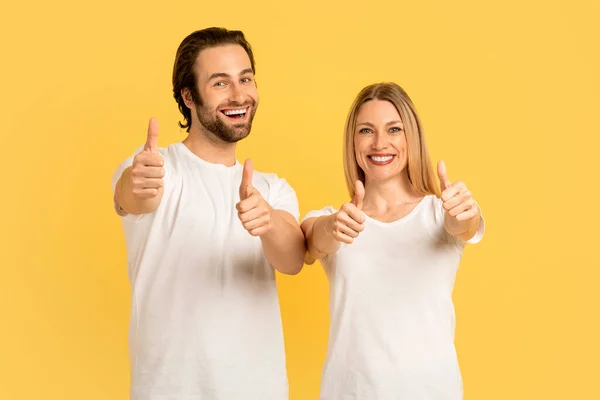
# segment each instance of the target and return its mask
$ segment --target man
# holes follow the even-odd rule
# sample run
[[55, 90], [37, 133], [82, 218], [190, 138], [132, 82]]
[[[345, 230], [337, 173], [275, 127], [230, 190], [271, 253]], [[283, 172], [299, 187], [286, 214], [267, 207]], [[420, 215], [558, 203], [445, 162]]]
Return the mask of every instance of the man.
[[286, 274], [296, 274], [302, 269], [305, 250], [304, 237], [297, 221], [299, 214], [297, 198], [289, 184], [275, 175], [254, 172], [250, 159], [242, 166], [235, 158], [236, 142], [248, 136], [258, 103], [253, 52], [242, 32], [210, 28], [195, 32], [184, 39], [177, 52], [173, 75], [173, 89], [188, 135], [183, 141], [159, 150], [157, 145], [158, 127], [156, 120], [150, 119], [146, 144], [132, 157], [119, 166], [113, 178], [116, 210], [122, 217], [128, 252], [128, 272], [132, 287], [132, 303], [130, 328], [131, 398], [149, 400], [260, 400], [283, 400], [289, 398], [282, 329], [274, 269]]

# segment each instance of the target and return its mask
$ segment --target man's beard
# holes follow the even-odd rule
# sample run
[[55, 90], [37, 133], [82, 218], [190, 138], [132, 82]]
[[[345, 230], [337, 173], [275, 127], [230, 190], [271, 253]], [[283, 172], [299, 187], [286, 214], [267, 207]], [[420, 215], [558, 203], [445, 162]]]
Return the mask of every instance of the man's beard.
[[[202, 105], [197, 105], [196, 110], [197, 116], [200, 123], [207, 131], [211, 133], [224, 142], [229, 143], [234, 143], [248, 136], [251, 130], [252, 123], [256, 110], [256, 102], [252, 100], [240, 105], [241, 104], [228, 103], [226, 107], [236, 108], [247, 107], [248, 109], [247, 122], [236, 124], [229, 126], [216, 113], [220, 113], [219, 110], [214, 114]], [[223, 114], [223, 118], [228, 118]]]

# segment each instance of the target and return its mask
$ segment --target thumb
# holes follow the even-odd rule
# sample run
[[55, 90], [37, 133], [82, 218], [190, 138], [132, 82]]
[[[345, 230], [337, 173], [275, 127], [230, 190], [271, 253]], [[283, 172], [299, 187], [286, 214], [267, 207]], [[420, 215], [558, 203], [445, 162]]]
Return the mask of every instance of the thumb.
[[352, 201], [355, 206], [360, 210], [362, 210], [364, 197], [365, 197], [365, 191], [363, 183], [359, 180], [358, 179], [355, 183], [355, 193], [353, 201]]
[[437, 167], [437, 171], [440, 182], [440, 187], [442, 192], [451, 185], [451, 181], [448, 178], [445, 164], [443, 160], [439, 160]]
[[240, 199], [244, 199], [250, 196], [253, 188], [252, 186], [253, 168], [253, 163], [251, 159], [247, 159], [244, 164], [243, 168], [242, 179], [240, 187]]
[[153, 153], [158, 153], [158, 120], [154, 117], [150, 119], [148, 126], [147, 140], [144, 149]]

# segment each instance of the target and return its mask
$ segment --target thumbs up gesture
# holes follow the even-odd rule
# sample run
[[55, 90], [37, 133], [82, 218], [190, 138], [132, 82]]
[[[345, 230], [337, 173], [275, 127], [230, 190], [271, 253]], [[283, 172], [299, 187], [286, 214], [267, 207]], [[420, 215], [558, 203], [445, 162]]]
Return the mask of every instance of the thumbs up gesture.
[[360, 181], [356, 181], [355, 186], [355, 195], [352, 201], [344, 204], [339, 211], [331, 216], [329, 231], [332, 232], [334, 238], [339, 242], [350, 244], [355, 240], [364, 229], [364, 223], [366, 218], [362, 210], [365, 193], [364, 184]]
[[473, 198], [471, 193], [463, 182], [458, 182], [452, 183], [449, 179], [446, 171], [446, 167], [444, 161], [439, 161], [437, 168], [438, 175], [440, 182], [442, 204], [448, 216], [456, 223], [469, 220], [475, 217], [479, 214], [479, 209], [477, 204]]
[[272, 208], [264, 199], [258, 190], [255, 189], [252, 184], [253, 170], [253, 163], [249, 158], [244, 164], [241, 183], [239, 188], [240, 202], [235, 206], [238, 212], [238, 216], [244, 227], [252, 236], [261, 236], [267, 233], [272, 228], [271, 219]]
[[164, 172], [164, 160], [158, 151], [158, 123], [155, 118], [151, 118], [149, 122], [147, 140], [143, 150], [134, 157], [130, 175], [132, 192], [135, 198], [147, 199], [156, 197], [160, 189], [163, 185]]

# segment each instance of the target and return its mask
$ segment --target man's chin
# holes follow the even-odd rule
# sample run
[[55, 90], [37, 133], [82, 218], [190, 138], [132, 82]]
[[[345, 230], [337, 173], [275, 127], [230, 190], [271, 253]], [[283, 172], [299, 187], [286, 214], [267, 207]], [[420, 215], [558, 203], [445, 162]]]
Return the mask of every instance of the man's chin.
[[245, 129], [244, 130], [245, 126], [238, 128], [234, 126], [233, 125], [231, 131], [230, 129], [230, 134], [229, 134], [225, 137], [221, 136], [221, 139], [227, 142], [231, 143], [235, 143], [245, 138], [249, 135], [250, 131], [249, 129]]
[[235, 124], [231, 125], [231, 130], [236, 133], [234, 135], [244, 137], [248, 136], [251, 130], [251, 125], [248, 123], [244, 123], [242, 124]]
[[242, 131], [244, 132], [240, 132], [235, 135], [235, 142], [236, 142], [245, 138], [248, 136], [249, 136], [250, 132], [246, 130]]

